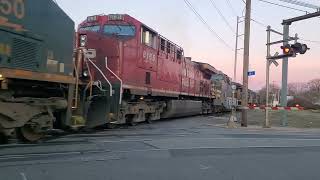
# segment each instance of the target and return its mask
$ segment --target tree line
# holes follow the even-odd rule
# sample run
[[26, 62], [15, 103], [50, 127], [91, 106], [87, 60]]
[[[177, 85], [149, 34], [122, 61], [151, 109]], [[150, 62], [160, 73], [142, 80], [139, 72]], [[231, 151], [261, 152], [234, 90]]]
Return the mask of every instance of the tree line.
[[[289, 83], [288, 86], [288, 96], [292, 96], [294, 98], [288, 102], [289, 104], [294, 102], [295, 103], [307, 105], [309, 106], [314, 105], [320, 105], [320, 78], [318, 79], [314, 79], [308, 82], [302, 83]], [[274, 100], [275, 100], [279, 99], [280, 93], [280, 89], [281, 89], [278, 85], [274, 84], [271, 84], [270, 87], [269, 101], [270, 103]], [[258, 91], [258, 93], [260, 97], [260, 102], [261, 104], [265, 104], [266, 100], [266, 87], [263, 87], [262, 89]]]

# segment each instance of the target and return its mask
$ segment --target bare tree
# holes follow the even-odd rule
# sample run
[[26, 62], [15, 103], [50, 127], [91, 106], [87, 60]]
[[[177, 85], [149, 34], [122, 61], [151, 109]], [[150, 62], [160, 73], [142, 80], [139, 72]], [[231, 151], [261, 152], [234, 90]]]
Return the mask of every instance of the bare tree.
[[309, 81], [308, 84], [310, 91], [314, 91], [315, 92], [320, 93], [320, 79], [316, 79]]
[[288, 85], [288, 89], [289, 95], [295, 96], [299, 96], [303, 93], [307, 91], [308, 91], [308, 84], [306, 83], [289, 83]]
[[[294, 96], [294, 99], [298, 100], [300, 100], [296, 102], [304, 102], [304, 104], [308, 104], [309, 102], [309, 106], [316, 103], [320, 103], [320, 79], [315, 79], [313, 80], [312, 80], [307, 83], [292, 83], [288, 84], [288, 88], [289, 94], [290, 95]], [[280, 87], [274, 84], [271, 84], [270, 87], [269, 102], [272, 102], [273, 100], [278, 98], [278, 94], [280, 90]], [[260, 97], [261, 103], [265, 104], [266, 100], [266, 87], [263, 87], [258, 93]]]
[[[271, 102], [275, 99], [280, 98], [278, 97], [279, 95], [280, 88], [279, 86], [275, 84], [271, 84], [270, 86], [269, 101], [270, 102]], [[258, 95], [260, 96], [260, 103], [265, 104], [266, 102], [266, 87], [264, 87], [258, 91]]]
[[316, 103], [320, 101], [320, 79], [315, 79], [308, 82], [308, 84], [309, 90], [307, 94], [305, 95], [314, 103]]

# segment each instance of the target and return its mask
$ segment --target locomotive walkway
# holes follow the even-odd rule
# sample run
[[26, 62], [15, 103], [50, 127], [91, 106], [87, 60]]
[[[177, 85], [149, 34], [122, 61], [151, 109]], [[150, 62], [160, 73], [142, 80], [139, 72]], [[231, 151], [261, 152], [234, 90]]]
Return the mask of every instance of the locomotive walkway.
[[13, 180], [74, 179], [81, 180], [93, 179], [100, 180], [149, 179], [211, 179], [281, 179], [285, 180], [304, 179], [320, 179], [318, 167], [320, 156], [320, 130], [304, 131], [298, 129], [284, 130], [277, 128], [270, 130], [265, 130], [256, 128], [242, 129], [227, 129], [218, 126], [226, 122], [226, 117], [207, 117], [195, 117], [166, 121], [156, 122], [152, 124], [144, 124], [133, 127], [110, 130], [88, 134], [76, 134], [54, 139], [38, 144], [13, 144], [0, 146], [0, 179]]

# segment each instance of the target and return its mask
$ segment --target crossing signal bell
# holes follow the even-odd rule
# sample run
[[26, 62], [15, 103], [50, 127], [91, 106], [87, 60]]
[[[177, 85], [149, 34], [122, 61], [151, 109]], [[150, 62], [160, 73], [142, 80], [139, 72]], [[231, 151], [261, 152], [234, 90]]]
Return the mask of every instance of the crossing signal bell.
[[281, 48], [283, 51], [283, 55], [287, 57], [294, 57], [298, 54], [304, 54], [310, 49], [306, 44], [296, 43], [291, 45], [290, 44], [283, 46], [281, 46]]

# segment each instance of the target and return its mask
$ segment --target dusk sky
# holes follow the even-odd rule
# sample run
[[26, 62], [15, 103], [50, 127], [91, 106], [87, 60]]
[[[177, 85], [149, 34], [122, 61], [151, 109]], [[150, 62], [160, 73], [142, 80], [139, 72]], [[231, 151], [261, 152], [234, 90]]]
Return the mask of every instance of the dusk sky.
[[[78, 24], [91, 15], [117, 13], [121, 14], [124, 13], [128, 14], [144, 23], [177, 44], [184, 48], [185, 52], [185, 56], [190, 56], [196, 61], [200, 61], [209, 63], [218, 69], [233, 77], [234, 53], [231, 49], [222, 43], [206, 28], [186, 5], [183, 0], [163, 0], [159, 1], [141, 0], [79, 0], [75, 1], [67, 0], [55, 0], [63, 10]], [[311, 49], [306, 55], [299, 55], [295, 58], [289, 60], [289, 82], [304, 82], [316, 78], [320, 78], [320, 35], [320, 18], [315, 18], [294, 24], [292, 24], [290, 33], [293, 37], [296, 32], [301, 39], [317, 41], [319, 42], [306, 42]], [[189, 0], [194, 7], [225, 42], [234, 49], [235, 43], [236, 15], [241, 16], [245, 5], [242, 0], [230, 0], [233, 10], [228, 5], [227, 0], [213, 0], [228, 22], [232, 27], [232, 31], [219, 15], [217, 11], [212, 5], [209, 0]], [[256, 70], [257, 76], [250, 77], [249, 88], [257, 90], [265, 85], [266, 47], [266, 29], [263, 25], [252, 22], [251, 36], [250, 63], [250, 70]], [[281, 21], [284, 19], [301, 15], [305, 13], [264, 3], [257, 0], [252, 0], [252, 18], [265, 25], [270, 25], [275, 29], [282, 31]], [[281, 84], [281, 60], [279, 68], [272, 66], [271, 73], [271, 80], [278, 84]], [[242, 81], [242, 64], [243, 54], [240, 50], [238, 58], [239, 63], [238, 66], [237, 81]], [[315, 10], [284, 3], [278, 0], [268, 0], [268, 1], [290, 6], [310, 12], [314, 12]], [[303, 2], [311, 3], [320, 6], [320, 0], [303, 0]], [[243, 39], [239, 38], [239, 48], [243, 47]], [[282, 37], [274, 35], [272, 40], [280, 40]], [[240, 35], [244, 31], [243, 22], [240, 26]], [[273, 54], [281, 48], [275, 46], [272, 52]]]

